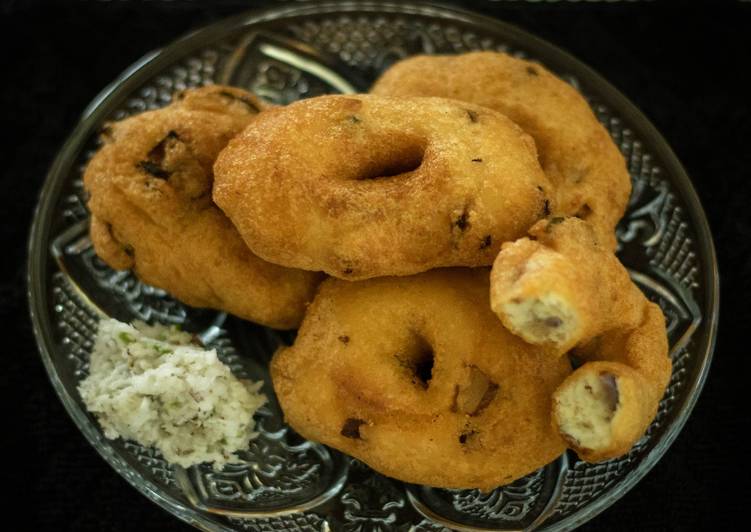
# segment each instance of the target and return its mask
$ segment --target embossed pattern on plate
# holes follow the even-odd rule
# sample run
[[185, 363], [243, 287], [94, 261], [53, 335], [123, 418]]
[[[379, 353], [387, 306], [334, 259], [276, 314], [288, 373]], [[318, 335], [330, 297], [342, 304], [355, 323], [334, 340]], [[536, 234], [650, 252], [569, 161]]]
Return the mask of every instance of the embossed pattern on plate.
[[[699, 392], [711, 358], [717, 314], [716, 264], [706, 221], [686, 175], [659, 134], [624, 98], [588, 69], [553, 46], [502, 23], [457, 10], [418, 5], [343, 2], [278, 8], [233, 18], [193, 34], [136, 64], [94, 101], [49, 171], [30, 240], [29, 283], [32, 318], [43, 359], [57, 393], [84, 434], [116, 470], [147, 496], [181, 518], [207, 530], [301, 530], [391, 531], [569, 529], [592, 517], [633, 486], [659, 458], [681, 428]], [[96, 132], [105, 122], [168, 104], [175, 90], [217, 82], [232, 83], [252, 90], [277, 105], [324, 93], [363, 90], [384, 69], [398, 59], [417, 53], [455, 53], [479, 49], [504, 51], [543, 62], [583, 93], [626, 157], [634, 186], [628, 212], [618, 228], [619, 255], [645, 293], [662, 307], [667, 317], [674, 371], [656, 419], [645, 436], [625, 457], [595, 465], [583, 463], [571, 454], [517, 482], [488, 493], [407, 486], [376, 473], [363, 464], [317, 444], [304, 441], [285, 426], [268, 378], [267, 363], [275, 348], [292, 337], [213, 312], [187, 308], [158, 289], [141, 284], [130, 272], [113, 272], [95, 256], [87, 236], [87, 212], [80, 174], [96, 148]], [[271, 400], [257, 417], [261, 434], [241, 456], [241, 462], [215, 472], [211, 467], [173, 468], [155, 451], [130, 442], [105, 440], [95, 421], [84, 411], [75, 387], [88, 372], [88, 359], [97, 322], [102, 315], [180, 323], [214, 348], [238, 376], [266, 380], [264, 391]]]

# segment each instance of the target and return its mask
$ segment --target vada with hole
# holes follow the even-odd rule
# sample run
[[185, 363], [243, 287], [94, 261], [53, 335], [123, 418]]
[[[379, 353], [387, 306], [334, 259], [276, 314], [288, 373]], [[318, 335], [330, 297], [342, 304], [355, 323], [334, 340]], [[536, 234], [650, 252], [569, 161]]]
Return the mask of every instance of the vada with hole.
[[552, 187], [539, 165], [533, 140], [503, 114], [471, 104], [436, 98], [392, 98], [368, 95], [333, 95], [302, 100], [261, 114], [221, 152], [214, 166], [214, 201], [232, 221], [251, 250], [263, 259], [288, 267], [323, 271], [332, 276], [352, 280], [394, 275], [410, 275], [441, 266], [490, 266], [503, 242], [521, 237], [532, 224], [546, 215], [551, 204], [548, 192]]
[[571, 371], [567, 357], [552, 357], [538, 346], [530, 345], [505, 329], [490, 309], [488, 297], [488, 271], [484, 268], [435, 270], [409, 277], [383, 277], [355, 283], [333, 279], [324, 281], [303, 322], [293, 346], [278, 350], [271, 363], [272, 382], [287, 422], [304, 437], [329, 445], [361, 460], [379, 472], [404, 481], [440, 487], [489, 489], [511, 482], [552, 461], [564, 451], [566, 445], [551, 423], [551, 396]]

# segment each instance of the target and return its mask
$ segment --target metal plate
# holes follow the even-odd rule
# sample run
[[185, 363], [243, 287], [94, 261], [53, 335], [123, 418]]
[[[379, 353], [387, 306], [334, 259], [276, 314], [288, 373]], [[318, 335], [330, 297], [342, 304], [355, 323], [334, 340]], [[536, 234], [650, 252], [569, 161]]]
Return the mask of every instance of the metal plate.
[[[634, 106], [590, 69], [557, 48], [511, 26], [463, 11], [429, 5], [343, 2], [277, 8], [245, 14], [205, 28], [141, 59], [93, 100], [52, 165], [40, 198], [29, 246], [29, 297], [36, 338], [53, 386], [82, 432], [115, 470], [149, 498], [183, 520], [206, 530], [305, 530], [388, 531], [461, 529], [470, 530], [570, 530], [615, 502], [652, 467], [676, 437], [698, 397], [710, 364], [718, 315], [718, 274], [711, 237], [701, 206], [685, 172], [662, 137]], [[513, 484], [488, 493], [409, 486], [379, 475], [360, 463], [317, 444], [304, 441], [285, 427], [275, 400], [259, 415], [261, 435], [243, 454], [243, 463], [216, 473], [209, 467], [173, 468], [154, 451], [129, 442], [105, 440], [95, 420], [85, 410], [75, 387], [85, 373], [97, 321], [103, 315], [180, 323], [214, 347], [238, 375], [267, 380], [266, 394], [272, 396], [266, 364], [276, 345], [291, 338], [221, 314], [187, 308], [158, 289], [141, 284], [132, 274], [112, 271], [95, 256], [87, 236], [87, 213], [81, 181], [82, 169], [93, 152], [97, 130], [106, 122], [167, 104], [174, 90], [216, 82], [235, 84], [254, 91], [271, 102], [282, 103], [329, 92], [364, 91], [382, 70], [399, 58], [418, 53], [455, 53], [479, 49], [503, 51], [538, 60], [583, 92], [627, 159], [634, 186], [628, 212], [618, 229], [619, 255], [646, 294], [661, 305], [668, 319], [674, 374], [652, 427], [627, 456], [595, 465], [579, 462], [573, 453]]]

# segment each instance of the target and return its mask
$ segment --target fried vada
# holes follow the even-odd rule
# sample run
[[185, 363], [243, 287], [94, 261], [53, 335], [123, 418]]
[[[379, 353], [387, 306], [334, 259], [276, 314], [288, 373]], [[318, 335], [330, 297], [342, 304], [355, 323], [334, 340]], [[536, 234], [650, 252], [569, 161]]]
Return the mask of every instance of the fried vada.
[[598, 121], [584, 97], [575, 89], [539, 64], [496, 52], [472, 52], [453, 56], [413, 56], [394, 64], [377, 80], [371, 90], [373, 94], [398, 97], [429, 96], [450, 98], [491, 108], [506, 115], [535, 139], [543, 169], [555, 188], [556, 198], [553, 214], [578, 216], [592, 223], [603, 245], [615, 249], [614, 229], [625, 210], [630, 193], [631, 183], [624, 159], [605, 128]]
[[249, 250], [229, 220], [214, 204], [211, 198], [213, 175], [212, 166], [217, 155], [230, 139], [255, 119], [265, 105], [253, 95], [239, 89], [220, 86], [208, 86], [178, 93], [167, 107], [108, 124], [101, 133], [102, 146], [87, 166], [83, 180], [89, 195], [88, 206], [91, 212], [90, 234], [97, 255], [114, 269], [132, 269], [143, 282], [162, 288], [188, 305], [218, 309], [267, 326], [284, 329], [296, 327], [301, 321], [306, 303], [311, 300], [321, 276], [315, 273], [281, 267], [260, 259]]
[[502, 114], [471, 104], [435, 98], [393, 98], [365, 95], [334, 95], [307, 99], [262, 114], [223, 149], [214, 166], [213, 200], [230, 218], [252, 251], [266, 260], [289, 267], [321, 271], [350, 281], [389, 275], [408, 275], [443, 266], [490, 266], [502, 242], [518, 238], [550, 209], [549, 182], [539, 165], [533, 139]]
[[361, 460], [380, 473], [405, 481], [447, 488], [479, 488], [487, 490], [511, 482], [554, 460], [566, 447], [551, 422], [551, 395], [572, 370], [566, 357], [552, 357], [507, 331], [490, 310], [488, 298], [488, 270], [479, 268], [435, 270], [409, 277], [383, 277], [355, 283], [333, 279], [324, 281], [303, 322], [293, 346], [277, 351], [271, 363], [272, 382], [288, 423], [304, 437], [329, 445]]
[[600, 461], [625, 454], [644, 433], [655, 416], [671, 374], [665, 319], [659, 307], [649, 301], [631, 280], [627, 270], [609, 249], [599, 244], [595, 231], [585, 222], [576, 218], [555, 218], [538, 223], [531, 228], [529, 237], [504, 245], [493, 266], [490, 285], [491, 306], [508, 329], [531, 344], [546, 347], [551, 356], [558, 357], [571, 350], [584, 364], [573, 372], [555, 393], [553, 400], [553, 420], [557, 431], [582, 458], [588, 461]]

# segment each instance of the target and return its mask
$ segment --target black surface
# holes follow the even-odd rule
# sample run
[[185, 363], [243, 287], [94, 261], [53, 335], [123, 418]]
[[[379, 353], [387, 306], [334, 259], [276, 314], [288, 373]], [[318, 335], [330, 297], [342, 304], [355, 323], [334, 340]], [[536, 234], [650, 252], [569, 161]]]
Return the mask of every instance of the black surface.
[[[581, 530], [746, 530], [741, 510], [749, 492], [745, 432], [749, 424], [748, 376], [750, 355], [745, 340], [751, 316], [747, 299], [751, 285], [751, 147], [750, 85], [746, 80], [751, 52], [751, 3], [714, 3], [690, 8], [680, 3], [575, 3], [475, 2], [472, 6], [540, 35], [563, 47], [596, 69], [637, 104], [664, 134], [693, 179], [713, 229], [722, 274], [722, 307], [719, 338], [714, 363], [705, 389], [690, 420], [668, 453], [636, 488]], [[210, 21], [253, 5], [241, 2], [5, 2], [0, 9], [0, 51], [2, 142], [0, 229], [3, 256], [0, 260], [0, 321], [7, 341], [0, 381], [11, 421], [2, 440], [8, 448], [1, 466], [20, 464], [3, 482], [19, 499], [3, 499], [6, 521], [15, 514], [23, 523], [8, 530], [185, 530], [189, 528], [136, 492], [95, 453], [72, 423], [47, 381], [31, 332], [25, 294], [26, 238], [38, 192], [51, 160], [89, 100], [126, 67], [148, 51]]]

